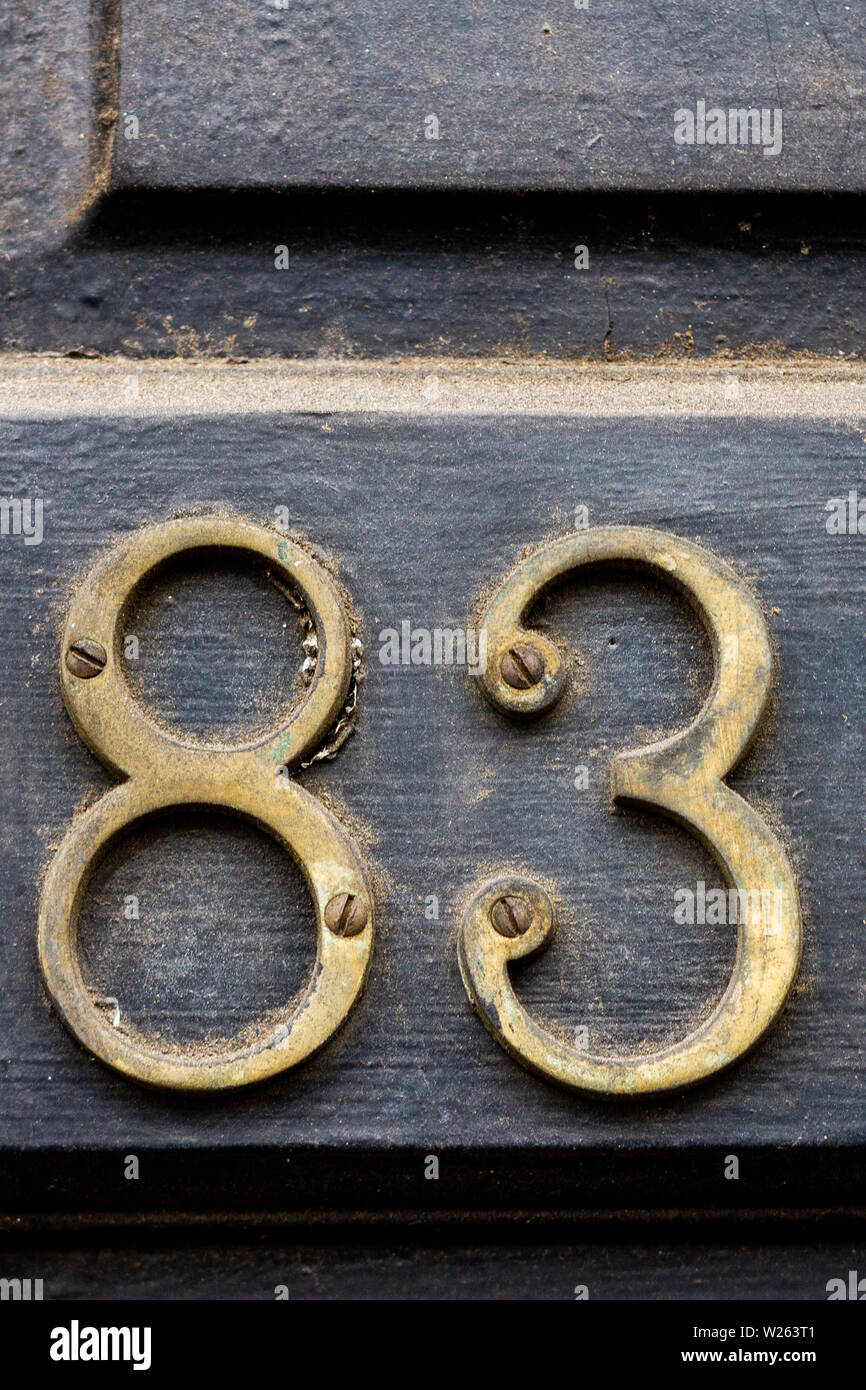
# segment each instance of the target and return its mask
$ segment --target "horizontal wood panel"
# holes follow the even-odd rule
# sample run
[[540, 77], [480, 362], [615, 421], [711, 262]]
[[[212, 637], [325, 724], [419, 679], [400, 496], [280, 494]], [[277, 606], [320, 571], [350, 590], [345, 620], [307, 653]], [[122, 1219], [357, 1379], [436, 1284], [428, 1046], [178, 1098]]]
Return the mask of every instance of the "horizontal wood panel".
[[[369, 359], [450, 354], [499, 359], [530, 354], [626, 363], [636, 356], [668, 362], [716, 354], [758, 360], [788, 352], [862, 357], [866, 343], [866, 277], [862, 210], [855, 196], [619, 195], [323, 192], [313, 193], [161, 193], [153, 190], [111, 195], [63, 253], [0, 263], [3, 348], [84, 356], [251, 358], [276, 356]], [[587, 267], [575, 268], [575, 247], [587, 247]], [[288, 251], [288, 268], [276, 269], [276, 250]]]
[[728, 1226], [713, 1245], [707, 1233], [680, 1238], [664, 1227], [612, 1233], [552, 1233], [505, 1230], [496, 1239], [487, 1232], [462, 1230], [444, 1238], [417, 1231], [381, 1234], [362, 1245], [357, 1231], [346, 1231], [335, 1241], [305, 1231], [258, 1233], [254, 1242], [222, 1226], [216, 1235], [166, 1234], [154, 1241], [142, 1235], [124, 1241], [102, 1232], [97, 1246], [72, 1237], [63, 1243], [49, 1237], [25, 1250], [0, 1246], [0, 1269], [5, 1277], [43, 1279], [44, 1299], [168, 1299], [273, 1300], [279, 1285], [291, 1299], [432, 1299], [573, 1300], [581, 1286], [591, 1302], [606, 1299], [669, 1300], [746, 1299], [827, 1300], [827, 1283], [863, 1266], [866, 1254], [860, 1233], [812, 1231], [816, 1244], [803, 1248], [801, 1232], [739, 1231]]
[[[824, 0], [819, 10], [805, 0], [769, 0], [759, 7], [739, 0], [635, 7], [629, 0], [508, 8], [483, 0], [468, 7], [456, 0], [413, 0], [398, 7], [374, 0], [349, 8], [340, 3], [242, 6], [218, 0], [203, 8], [192, 0], [123, 0], [118, 128], [112, 176], [115, 184], [178, 187], [327, 186], [526, 188], [786, 188], [863, 189], [866, 170], [866, 130], [862, 106], [866, 64], [866, 33], [861, 10], [840, 0]], [[768, 156], [763, 147], [675, 143], [675, 113], [702, 100], [708, 107], [780, 110], [780, 147]]]
[[[9, 536], [0, 543], [7, 659], [4, 684], [3, 865], [2, 1132], [6, 1149], [220, 1148], [345, 1151], [396, 1145], [419, 1153], [498, 1149], [506, 1155], [603, 1151], [725, 1153], [764, 1146], [799, 1149], [816, 1183], [815, 1152], [862, 1145], [864, 931], [858, 844], [862, 837], [864, 539], [827, 534], [825, 503], [862, 479], [862, 432], [855, 424], [824, 420], [328, 416], [15, 420], [3, 425], [3, 454], [10, 493], [45, 496], [45, 538], [38, 547]], [[191, 1102], [141, 1091], [104, 1071], [66, 1033], [43, 1000], [34, 949], [38, 879], [77, 807], [111, 783], [75, 735], [63, 710], [56, 674], [58, 627], [71, 584], [112, 538], [183, 508], [218, 504], [266, 521], [284, 504], [298, 528], [335, 560], [361, 614], [367, 667], [359, 731], [334, 761], [301, 775], [309, 789], [332, 798], [362, 835], [378, 877], [380, 928], [367, 994], [338, 1038], [299, 1072], [229, 1100]], [[720, 995], [733, 959], [730, 929], [673, 924], [673, 889], [718, 872], [686, 833], [647, 816], [609, 812], [606, 774], [611, 753], [681, 726], [697, 711], [711, 671], [705, 638], [676, 599], [634, 578], [563, 587], [544, 609], [543, 621], [580, 656], [566, 705], [531, 729], [508, 726], [455, 671], [385, 670], [377, 659], [380, 631], [405, 619], [427, 626], [464, 624], [477, 597], [531, 545], [571, 528], [576, 505], [588, 506], [590, 521], [656, 525], [704, 541], [754, 582], [779, 651], [778, 687], [766, 732], [731, 780], [781, 831], [797, 866], [807, 931], [801, 981], [779, 1026], [743, 1064], [682, 1099], [610, 1108], [569, 1097], [527, 1074], [498, 1048], [469, 1009], [456, 966], [455, 933], [462, 898], [489, 869], [515, 863], [552, 881], [562, 920], [555, 944], [522, 969], [517, 987], [529, 1007], [555, 1028], [586, 1023], [601, 1046], [648, 1043], [684, 1032]], [[160, 977], [178, 1009], [234, 1009], [238, 972], [254, 971], [244, 1008], [267, 986], [276, 926], [301, 899], [240, 832], [227, 868], [206, 826], [174, 836], [169, 822], [157, 841], [125, 844], [110, 890], [91, 904], [106, 986], [156, 1027]], [[210, 577], [216, 631], [232, 633], [231, 658], [216, 673], [206, 651], [185, 661], [183, 608], [163, 624], [162, 708], [176, 713], [188, 700], [201, 712], [254, 679], [273, 614], [259, 611], [237, 576]], [[136, 928], [139, 955], [119, 952], [122, 888], [158, 880]], [[706, 1203], [728, 1197], [714, 1156]], [[588, 791], [574, 789], [575, 764], [590, 767]], [[430, 894], [439, 896], [439, 920], [423, 915]], [[211, 925], [196, 943], [195, 920]]]

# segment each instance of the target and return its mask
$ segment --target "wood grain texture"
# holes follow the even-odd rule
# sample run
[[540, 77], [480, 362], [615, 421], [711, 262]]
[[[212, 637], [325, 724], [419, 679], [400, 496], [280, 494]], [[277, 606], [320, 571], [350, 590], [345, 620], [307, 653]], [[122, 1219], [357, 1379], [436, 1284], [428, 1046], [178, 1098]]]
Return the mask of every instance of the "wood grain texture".
[[801, 1231], [718, 1231], [716, 1244], [692, 1235], [678, 1238], [662, 1226], [616, 1235], [589, 1231], [562, 1233], [557, 1243], [549, 1233], [506, 1230], [496, 1240], [489, 1233], [464, 1231], [447, 1239], [421, 1232], [379, 1233], [364, 1243], [352, 1232], [335, 1241], [310, 1232], [259, 1234], [254, 1241], [226, 1230], [123, 1242], [105, 1233], [97, 1243], [48, 1238], [23, 1251], [12, 1244], [0, 1249], [0, 1270], [5, 1277], [43, 1278], [45, 1300], [274, 1300], [277, 1286], [287, 1287], [291, 1301], [344, 1299], [449, 1300], [574, 1300], [576, 1287], [585, 1286], [590, 1302], [609, 1299], [669, 1300], [825, 1300], [827, 1281], [864, 1267], [866, 1253], [861, 1236], [826, 1231], [804, 1249]]
[[[366, 357], [381, 358], [449, 352], [475, 357], [535, 354], [598, 360], [766, 352], [864, 355], [866, 283], [862, 208], [856, 198], [807, 196], [490, 194], [353, 192], [208, 194], [147, 192], [110, 196], [85, 231], [58, 253], [0, 265], [0, 332], [4, 348], [94, 355]], [[289, 269], [275, 270], [275, 246], [289, 247]], [[574, 269], [575, 245], [588, 247], [588, 269]]]
[[[112, 178], [120, 185], [232, 187], [301, 185], [568, 188], [787, 188], [863, 189], [866, 170], [866, 127], [859, 101], [866, 60], [866, 29], [858, 6], [824, 0], [819, 10], [807, 0], [730, 0], [635, 8], [628, 0], [527, 9], [478, 0], [470, 8], [454, 0], [407, 0], [397, 9], [381, 0], [366, 0], [349, 11], [335, 0], [240, 7], [228, 0], [124, 0], [120, 61], [120, 111], [140, 118], [135, 138], [127, 139], [121, 119]], [[709, 106], [781, 108], [784, 124], [783, 148], [769, 159], [760, 148], [676, 145], [673, 112], [700, 99]]]
[[0, 19], [0, 100], [6, 137], [0, 159], [0, 249], [4, 260], [40, 252], [55, 253], [81, 224], [107, 185], [117, 100], [117, 26], [120, 0], [73, 0], [61, 6], [17, 6], [6, 9]]
[[[833, 423], [279, 416], [250, 419], [8, 422], [1, 439], [10, 492], [45, 497], [45, 541], [36, 547], [9, 536], [0, 541], [3, 593], [2, 938], [2, 1128], [8, 1187], [28, 1204], [27, 1153], [42, 1148], [41, 1199], [63, 1172], [87, 1182], [85, 1151], [105, 1151], [115, 1177], [100, 1187], [90, 1166], [97, 1206], [146, 1200], [122, 1181], [119, 1152], [157, 1149], [167, 1156], [157, 1200], [169, 1200], [173, 1182], [195, 1188], [189, 1150], [227, 1154], [216, 1188], [243, 1204], [257, 1155], [330, 1154], [341, 1202], [375, 1205], [392, 1149], [392, 1184], [411, 1183], [410, 1202], [458, 1202], [485, 1178], [473, 1155], [497, 1152], [506, 1164], [495, 1201], [509, 1202], [509, 1155], [532, 1173], [573, 1171], [569, 1198], [581, 1201], [579, 1173], [601, 1201], [611, 1150], [624, 1158], [603, 1199], [621, 1205], [629, 1188], [699, 1205], [852, 1197], [863, 1140], [864, 938], [859, 846], [862, 834], [864, 540], [826, 534], [824, 505], [862, 478], [862, 432]], [[184, 508], [218, 504], [267, 521], [279, 505], [335, 562], [361, 613], [367, 655], [360, 730], [334, 761], [303, 774], [307, 787], [331, 798], [366, 838], [379, 875], [380, 931], [367, 994], [331, 1047], [296, 1073], [235, 1099], [194, 1103], [144, 1092], [108, 1074], [71, 1040], [43, 1000], [34, 952], [35, 909], [40, 873], [78, 806], [111, 783], [68, 724], [55, 671], [59, 625], [74, 578], [113, 537]], [[801, 983], [779, 1027], [745, 1063], [683, 1099], [614, 1109], [563, 1095], [511, 1063], [469, 1010], [456, 967], [455, 932], [463, 895], [492, 868], [516, 864], [552, 883], [562, 920], [554, 945], [518, 975], [520, 997], [554, 1028], [586, 1024], [598, 1046], [654, 1044], [685, 1029], [720, 996], [735, 949], [730, 928], [674, 926], [673, 890], [718, 872], [685, 832], [648, 817], [609, 812], [606, 770], [611, 752], [679, 727], [696, 713], [712, 670], [704, 637], [667, 592], [615, 577], [554, 592], [542, 619], [576, 654], [570, 693], [552, 717], [526, 729], [505, 723], [455, 671], [385, 670], [377, 659], [380, 631], [405, 619], [426, 627], [463, 624], [478, 597], [529, 545], [570, 528], [576, 504], [588, 505], [591, 521], [650, 524], [703, 540], [754, 582], [779, 650], [773, 716], [732, 783], [781, 829], [798, 869], [807, 932]], [[201, 823], [122, 845], [86, 906], [87, 939], [100, 983], [147, 1026], [222, 1027], [304, 966], [298, 938], [308, 909], [296, 873], [245, 832]], [[157, 683], [162, 711], [218, 717], [259, 679], [267, 697], [275, 614], [230, 573], [207, 580], [214, 610], [195, 609], [200, 642], [174, 652]], [[468, 1154], [460, 1190], [422, 1181], [423, 1154]], [[144, 642], [141, 671], [190, 631], [180, 588], [154, 651]], [[724, 1153], [755, 1151], [749, 1181], [723, 1182]], [[123, 945], [122, 898], [140, 889], [140, 918]], [[207, 642], [228, 631], [230, 661], [217, 670]], [[303, 1204], [304, 1182], [289, 1182], [284, 1201]], [[589, 790], [574, 789], [575, 765], [589, 767]], [[263, 1202], [273, 1201], [280, 1180], [272, 1163]], [[424, 917], [429, 894], [439, 896], [439, 920]], [[280, 939], [293, 964], [273, 960]]]

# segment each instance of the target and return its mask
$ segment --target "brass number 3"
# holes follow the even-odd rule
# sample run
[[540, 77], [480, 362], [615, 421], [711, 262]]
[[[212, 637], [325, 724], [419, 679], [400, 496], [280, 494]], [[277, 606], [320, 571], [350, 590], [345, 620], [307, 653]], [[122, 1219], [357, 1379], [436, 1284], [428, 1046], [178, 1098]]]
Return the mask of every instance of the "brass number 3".
[[712, 852], [740, 903], [738, 944], [732, 978], [713, 1014], [683, 1040], [651, 1054], [596, 1056], [564, 1043], [536, 1023], [519, 1002], [509, 979], [508, 962], [535, 952], [552, 934], [556, 914], [544, 888], [529, 879], [501, 877], [484, 885], [469, 902], [461, 926], [458, 957], [469, 999], [492, 1034], [516, 1059], [544, 1077], [579, 1092], [612, 1100], [668, 1092], [694, 1084], [725, 1068], [757, 1043], [782, 1009], [797, 972], [802, 942], [796, 887], [787, 855], [765, 821], [723, 781], [754, 737], [771, 687], [772, 660], [766, 624], [755, 600], [731, 568], [706, 550], [672, 535], [646, 528], [602, 527], [571, 535], [541, 548], [518, 566], [496, 591], [481, 621], [487, 633], [488, 662], [479, 682], [494, 707], [513, 717], [534, 717], [549, 710], [561, 696], [566, 678], [563, 656], [549, 638], [521, 626], [523, 618], [544, 589], [579, 567], [610, 561], [647, 570], [682, 592], [703, 620], [713, 643], [716, 671], [712, 690], [698, 717], [687, 729], [655, 745], [618, 754], [612, 762], [613, 799], [656, 809], [680, 822]]

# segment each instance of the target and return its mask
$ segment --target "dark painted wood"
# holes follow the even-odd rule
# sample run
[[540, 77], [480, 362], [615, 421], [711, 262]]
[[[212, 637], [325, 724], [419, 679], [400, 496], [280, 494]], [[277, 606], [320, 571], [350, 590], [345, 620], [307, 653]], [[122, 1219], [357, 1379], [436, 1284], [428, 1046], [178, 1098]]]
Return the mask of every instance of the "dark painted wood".
[[[122, 188], [419, 188], [615, 190], [717, 189], [862, 191], [866, 174], [866, 132], [861, 101], [866, 72], [866, 33], [860, 8], [840, 0], [768, 0], [758, 7], [745, 0], [700, 0], [672, 9], [653, 4], [636, 13], [628, 2], [558, 5], [546, 15], [480, 0], [472, 7], [415, 0], [396, 9], [376, 0], [352, 8], [303, 0], [244, 6], [221, 0], [202, 6], [191, 1], [72, 0], [58, 12], [15, 6], [2, 21], [0, 101], [9, 121], [0, 182], [0, 245], [5, 260], [40, 249], [54, 254], [106, 190]], [[771, 156], [753, 133], [745, 146], [675, 142], [677, 109], [697, 111], [699, 101], [711, 109], [773, 112]]]
[[[508, 1204], [509, 1164], [525, 1165], [527, 1202], [556, 1206], [556, 1175], [571, 1171], [570, 1205], [855, 1203], [864, 1138], [862, 823], [864, 538], [827, 535], [825, 501], [863, 483], [861, 430], [825, 422], [276, 417], [216, 420], [7, 422], [2, 432], [5, 483], [11, 494], [45, 496], [45, 539], [39, 547], [2, 539], [3, 717], [0, 1048], [6, 1183], [17, 1207], [52, 1201], [52, 1181], [74, 1207], [88, 1178], [85, 1151], [114, 1151], [112, 1184], [91, 1182], [96, 1207], [191, 1199], [199, 1151], [234, 1151], [204, 1191], [231, 1204], [305, 1206], [304, 1178], [293, 1183], [292, 1156], [317, 1151], [341, 1205], [376, 1206], [390, 1192], [405, 1205], [476, 1203], [492, 1149], [506, 1166], [489, 1206]], [[44, 1001], [34, 952], [39, 876], [77, 808], [111, 782], [70, 728], [56, 677], [58, 630], [71, 584], [111, 538], [183, 508], [216, 503], [267, 521], [284, 504], [297, 527], [334, 558], [360, 612], [367, 655], [360, 730], [334, 761], [302, 774], [309, 789], [333, 798], [368, 844], [379, 882], [380, 930], [367, 995], [331, 1047], [296, 1073], [232, 1099], [191, 1101], [144, 1092], [103, 1070], [67, 1034]], [[576, 652], [571, 694], [554, 716], [528, 729], [505, 724], [455, 671], [386, 671], [377, 660], [380, 631], [405, 619], [429, 627], [464, 623], [477, 597], [531, 544], [570, 528], [577, 504], [588, 505], [591, 522], [648, 523], [701, 539], [753, 578], [779, 650], [778, 688], [768, 728], [732, 782], [779, 826], [799, 869], [807, 940], [800, 985], [778, 1029], [743, 1063], [699, 1091], [661, 1103], [609, 1108], [570, 1097], [529, 1076], [498, 1048], [469, 1009], [456, 967], [455, 934], [463, 894], [493, 867], [516, 864], [552, 880], [563, 921], [554, 945], [520, 971], [519, 993], [541, 1018], [568, 1031], [584, 1023], [600, 1046], [655, 1044], [690, 1027], [724, 989], [735, 948], [731, 930], [673, 924], [674, 888], [719, 877], [708, 856], [681, 831], [644, 815], [610, 814], [606, 779], [610, 753], [679, 727], [697, 711], [711, 671], [706, 641], [677, 599], [640, 581], [609, 577], [556, 592], [542, 617]], [[85, 939], [95, 982], [141, 1025], [188, 1035], [231, 1027], [300, 982], [311, 958], [312, 930], [300, 878], [265, 839], [199, 816], [131, 837], [103, 868], [85, 907]], [[293, 614], [233, 572], [213, 572], [198, 592], [189, 573], [164, 581], [135, 620], [143, 644], [138, 676], [167, 718], [225, 729], [247, 708], [254, 723], [281, 697], [297, 649]], [[156, 1190], [122, 1180], [123, 1153], [167, 1153]], [[441, 1183], [423, 1181], [423, 1156], [441, 1155]], [[743, 1156], [739, 1183], [722, 1179], [725, 1154]], [[124, 923], [124, 898], [138, 893], [141, 919]], [[589, 790], [574, 789], [576, 764], [589, 766]], [[459, 1150], [467, 1158], [452, 1186], [447, 1163]], [[430, 894], [439, 896], [439, 920], [424, 917]]]
[[[568, 188], [793, 188], [862, 189], [866, 180], [866, 130], [862, 107], [866, 60], [866, 28], [861, 7], [838, 0], [764, 0], [694, 0], [676, 6], [632, 4], [630, 0], [563, 0], [549, 7], [503, 6], [494, 1], [406, 0], [400, 6], [373, 0], [348, 8], [334, 0], [295, 0], [240, 7], [231, 0], [123, 0], [120, 62], [120, 113], [112, 179], [119, 185], [236, 187], [301, 185]], [[709, 107], [781, 109], [783, 124], [782, 150], [768, 159], [762, 149], [675, 144], [674, 112], [703, 98]], [[128, 116], [139, 118], [134, 138], [126, 138]]]
[[[277, 418], [248, 421], [6, 423], [0, 435], [3, 493], [46, 497], [45, 544], [0, 539], [0, 717], [0, 1169], [3, 1276], [45, 1277], [48, 1297], [271, 1298], [277, 1282], [306, 1297], [569, 1298], [585, 1282], [592, 1298], [825, 1298], [826, 1280], [866, 1266], [859, 1223], [863, 1166], [863, 539], [826, 536], [824, 501], [864, 483], [861, 430], [853, 425]], [[10, 123], [0, 194], [0, 342], [5, 349], [141, 356], [558, 356], [596, 359], [799, 352], [862, 356], [866, 318], [862, 206], [855, 196], [766, 195], [761, 189], [862, 189], [866, 164], [863, 15], [855, 4], [596, 5], [504, 14], [500, 7], [334, 7], [124, 2], [121, 62], [115, 60], [119, 0], [22, 8], [1, 20], [0, 96]], [[368, 993], [342, 1036], [303, 1071], [233, 1100], [192, 1103], [141, 1092], [110, 1076], [68, 1037], [42, 997], [34, 946], [38, 878], [76, 809], [111, 783], [70, 729], [54, 674], [59, 627], [71, 584], [111, 537], [187, 506], [220, 501], [267, 521], [278, 504], [337, 561], [361, 611], [368, 655], [360, 731], [335, 762], [304, 777], [356, 826], [377, 869], [382, 924]], [[725, 931], [673, 926], [671, 889], [716, 871], [685, 835], [647, 817], [609, 814], [605, 789], [609, 753], [690, 717], [709, 674], [709, 652], [692, 619], [663, 591], [609, 577], [556, 594], [545, 615], [581, 658], [568, 704], [541, 727], [508, 729], [454, 673], [387, 674], [374, 658], [383, 625], [462, 622], [473, 599], [529, 544], [568, 528], [578, 502], [598, 521], [647, 522], [703, 538], [754, 578], [779, 646], [779, 688], [767, 731], [733, 781], [783, 829], [800, 874], [808, 937], [800, 986], [778, 1031], [743, 1065], [710, 1086], [662, 1105], [609, 1109], [568, 1098], [520, 1071], [471, 1015], [456, 969], [454, 937], [462, 892], [504, 859], [550, 876], [564, 915], [557, 943], [520, 972], [520, 994], [554, 1027], [587, 1025], [602, 1046], [651, 1044], [686, 1027], [722, 990], [733, 951]], [[270, 841], [228, 820], [191, 815], [158, 821], [111, 854], [90, 888], [82, 923], [82, 954], [95, 989], [121, 997], [125, 1016], [183, 1042], [233, 1030], [299, 987], [313, 961], [313, 917], [298, 873]], [[170, 721], [223, 734], [265, 719], [286, 700], [300, 657], [293, 616], [260, 576], [228, 568], [167, 576], [131, 615], [143, 649], [129, 677]], [[783, 154], [672, 146], [672, 112], [698, 100], [783, 107]], [[259, 1226], [254, 1240], [230, 1225], [143, 1236], [139, 1223], [212, 1219], [219, 1211]], [[653, 1229], [624, 1219], [651, 1208], [678, 1214]], [[760, 1212], [798, 1212], [797, 1222], [761, 1227]], [[591, 767], [589, 791], [573, 789], [574, 764]], [[739, 1181], [722, 1177], [728, 1153], [741, 1158]], [[440, 141], [423, 139], [427, 115], [440, 117]], [[128, 1153], [141, 1157], [139, 1180], [123, 1176]], [[439, 921], [422, 914], [429, 893], [440, 896]], [[122, 916], [128, 894], [141, 901], [139, 920]], [[423, 1176], [429, 1153], [441, 1160], [437, 1182]]]
[[866, 1250], [860, 1233], [818, 1232], [814, 1244], [803, 1247], [801, 1230], [745, 1232], [728, 1226], [713, 1245], [693, 1233], [680, 1238], [666, 1226], [617, 1233], [593, 1231], [529, 1231], [506, 1226], [497, 1239], [488, 1231], [437, 1232], [368, 1230], [362, 1243], [357, 1231], [329, 1237], [312, 1231], [258, 1233], [255, 1240], [224, 1227], [208, 1233], [169, 1233], [157, 1239], [140, 1234], [131, 1241], [105, 1233], [97, 1243], [52, 1237], [23, 1249], [6, 1241], [0, 1251], [0, 1277], [43, 1279], [44, 1299], [102, 1300], [275, 1300], [276, 1289], [287, 1290], [290, 1301], [344, 1299], [573, 1300], [581, 1287], [590, 1300], [826, 1300], [828, 1281], [866, 1267]]
[[107, 184], [117, 100], [117, 18], [121, 0], [68, 0], [61, 6], [19, 5], [5, 7], [0, 19], [0, 104], [5, 136], [0, 154], [0, 255], [4, 260], [45, 250], [54, 253], [68, 241]]
[[[146, 356], [397, 356], [448, 352], [485, 357], [531, 353], [622, 360], [634, 354], [672, 358], [721, 353], [809, 352], [862, 355], [866, 346], [866, 272], [862, 204], [855, 198], [667, 195], [619, 196], [341, 193], [293, 194], [126, 194], [108, 198], [86, 234], [51, 256], [0, 264], [0, 334], [5, 348]], [[275, 247], [288, 247], [289, 269], [275, 270]], [[577, 245], [588, 247], [588, 269], [574, 269]]]

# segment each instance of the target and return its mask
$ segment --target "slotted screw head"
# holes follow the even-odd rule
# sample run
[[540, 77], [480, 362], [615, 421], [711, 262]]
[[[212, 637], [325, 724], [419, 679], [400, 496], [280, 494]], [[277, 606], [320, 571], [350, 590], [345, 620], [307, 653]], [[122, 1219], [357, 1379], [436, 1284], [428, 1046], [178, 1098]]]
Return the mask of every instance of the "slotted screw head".
[[524, 934], [531, 926], [533, 914], [529, 905], [524, 899], [514, 896], [502, 896], [494, 902], [490, 910], [490, 919], [493, 926], [500, 935], [507, 938], [513, 938]]
[[67, 650], [65, 659], [67, 668], [72, 674], [81, 679], [90, 679], [100, 674], [105, 667], [107, 660], [107, 654], [104, 647], [99, 643], [87, 637], [74, 641]]
[[537, 684], [544, 674], [544, 661], [540, 652], [534, 647], [524, 644], [516, 644], [501, 658], [500, 669], [503, 680], [512, 688], [520, 690], [528, 689]]
[[336, 936], [354, 936], [364, 930], [368, 919], [367, 907], [359, 897], [350, 893], [340, 893], [331, 898], [325, 909], [325, 923]]

